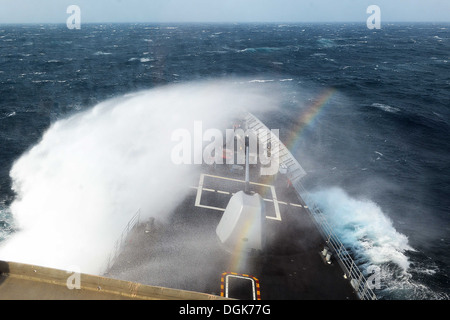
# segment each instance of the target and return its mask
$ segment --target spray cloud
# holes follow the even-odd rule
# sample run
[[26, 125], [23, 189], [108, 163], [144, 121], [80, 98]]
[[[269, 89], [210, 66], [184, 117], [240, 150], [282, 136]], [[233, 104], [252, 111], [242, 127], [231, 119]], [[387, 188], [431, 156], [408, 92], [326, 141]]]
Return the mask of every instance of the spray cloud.
[[273, 94], [269, 97], [246, 82], [234, 83], [222, 80], [168, 86], [131, 94], [103, 102], [91, 109], [54, 123], [44, 135], [41, 141], [16, 161], [10, 173], [17, 196], [10, 208], [19, 230], [0, 246], [0, 259], [64, 269], [74, 265], [79, 266], [83, 273], [100, 274], [103, 270], [105, 262], [123, 228], [137, 209], [141, 208], [142, 220], [152, 216], [163, 220], [178, 203], [182, 201], [192, 179], [196, 179], [195, 166], [177, 166], [171, 162], [172, 134], [177, 128], [191, 128], [196, 120], [206, 121], [212, 127], [222, 127], [222, 123], [243, 111], [265, 111], [277, 104]]

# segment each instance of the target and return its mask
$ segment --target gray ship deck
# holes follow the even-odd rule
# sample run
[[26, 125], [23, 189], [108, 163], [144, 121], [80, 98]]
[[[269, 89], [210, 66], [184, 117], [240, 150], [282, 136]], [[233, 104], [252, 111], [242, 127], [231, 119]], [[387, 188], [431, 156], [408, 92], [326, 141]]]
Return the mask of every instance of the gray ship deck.
[[226, 251], [218, 240], [215, 229], [232, 194], [244, 189], [243, 172], [232, 172], [229, 166], [224, 165], [215, 167], [204, 166], [204, 173], [200, 175], [198, 185], [189, 187], [190, 193], [171, 215], [170, 221], [157, 221], [152, 219], [141, 223], [130, 233], [120, 255], [105, 276], [150, 285], [188, 290], [232, 298], [249, 300], [254, 299], [268, 300], [287, 299], [358, 299], [349, 281], [344, 278], [344, 273], [337, 262], [326, 263], [320, 252], [324, 247], [325, 243], [312, 219], [304, 202], [300, 200], [294, 188], [288, 184], [286, 176], [279, 174], [271, 179], [260, 177], [256, 166], [252, 167], [250, 178], [252, 190], [259, 193], [264, 198], [266, 219], [265, 234], [266, 244], [262, 254], [239, 254]]

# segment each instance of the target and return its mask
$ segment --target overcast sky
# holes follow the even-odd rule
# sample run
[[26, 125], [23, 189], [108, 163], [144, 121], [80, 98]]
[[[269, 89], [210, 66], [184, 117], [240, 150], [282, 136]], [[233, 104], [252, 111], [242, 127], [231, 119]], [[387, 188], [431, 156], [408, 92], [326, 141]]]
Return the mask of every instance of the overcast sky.
[[367, 7], [372, 4], [380, 6], [381, 12], [381, 21], [388, 22], [406, 21], [431, 22], [450, 22], [450, 0], [297, 0], [128, 0], [0, 0], [0, 23], [65, 23], [69, 16], [66, 12], [67, 7], [72, 4], [80, 6], [81, 12], [81, 19], [82, 23], [99, 22], [365, 22], [369, 16], [366, 12]]

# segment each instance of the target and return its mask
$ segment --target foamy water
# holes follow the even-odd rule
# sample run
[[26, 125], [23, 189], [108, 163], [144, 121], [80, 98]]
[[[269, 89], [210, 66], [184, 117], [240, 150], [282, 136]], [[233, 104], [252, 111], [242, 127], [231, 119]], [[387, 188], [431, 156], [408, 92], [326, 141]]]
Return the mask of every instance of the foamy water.
[[351, 197], [340, 188], [331, 188], [314, 192], [310, 195], [323, 211], [328, 220], [343, 243], [357, 253], [359, 259], [363, 260], [364, 262], [378, 265], [389, 262], [393, 262], [404, 272], [408, 271], [410, 264], [409, 259], [404, 252], [414, 250], [409, 244], [406, 236], [396, 230], [391, 220], [381, 209], [377, 204], [369, 200], [359, 199], [355, 199]]
[[176, 166], [171, 161], [171, 151], [174, 145], [170, 135], [178, 128], [192, 129], [195, 120], [204, 120], [213, 126], [229, 119], [239, 111], [276, 107], [276, 102], [261, 92], [241, 85], [237, 86], [229, 82], [218, 81], [164, 87], [128, 95], [101, 103], [91, 109], [55, 123], [44, 135], [41, 141], [21, 157], [14, 165], [10, 173], [17, 196], [10, 208], [19, 231], [0, 247], [0, 259], [64, 269], [74, 265], [80, 268], [81, 272], [97, 274], [101, 272], [116, 240], [124, 227], [137, 209], [141, 208], [143, 219], [153, 216], [164, 220], [174, 207], [182, 201], [195, 174], [195, 166]]

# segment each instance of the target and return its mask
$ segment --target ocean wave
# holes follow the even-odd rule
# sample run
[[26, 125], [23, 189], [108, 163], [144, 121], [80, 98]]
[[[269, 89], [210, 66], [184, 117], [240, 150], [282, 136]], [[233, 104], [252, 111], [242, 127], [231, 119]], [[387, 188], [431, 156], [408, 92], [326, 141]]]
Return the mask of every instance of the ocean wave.
[[296, 46], [286, 46], [282, 47], [251, 47], [238, 50], [236, 50], [236, 52], [241, 53], [270, 53], [282, 50], [288, 49], [292, 49], [299, 48]]
[[378, 205], [371, 201], [352, 198], [340, 188], [330, 188], [311, 193], [312, 200], [319, 205], [333, 229], [344, 245], [353, 253], [356, 262], [362, 269], [363, 273], [370, 274], [369, 268], [376, 266], [379, 271], [379, 281], [380, 285], [375, 291], [380, 298], [399, 299], [448, 299], [448, 294], [432, 289], [418, 279], [418, 274], [425, 276], [432, 276], [439, 272], [438, 267], [432, 263], [423, 264], [412, 260], [411, 254], [418, 254], [417, 250], [410, 245], [407, 237], [396, 230], [392, 221], [381, 209]]
[[253, 80], [249, 80], [249, 83], [260, 83], [273, 82], [276, 80], [270, 79], [255, 79]]
[[6, 239], [14, 232], [14, 228], [11, 214], [5, 203], [3, 199], [1, 202], [0, 200], [0, 242], [5, 240]]
[[52, 80], [46, 79], [44, 80], [32, 80], [32, 83], [51, 83], [56, 81], [54, 80]]
[[423, 280], [418, 280], [417, 274], [421, 274], [426, 277], [433, 277], [439, 270], [435, 269], [434, 266], [428, 267], [416, 267], [409, 273], [399, 275], [389, 266], [386, 265], [381, 267], [380, 278], [381, 288], [377, 292], [379, 298], [384, 299], [413, 300], [448, 300], [450, 297], [449, 293], [439, 289], [433, 289], [426, 285]]
[[377, 108], [386, 112], [395, 113], [399, 112], [400, 110], [399, 108], [384, 104], [380, 103], [372, 103], [372, 105], [370, 106]]
[[15, 116], [16, 114], [16, 112], [14, 111], [9, 113], [8, 113], [1, 117], [0, 118], [0, 119], [4, 119]]
[[[177, 128], [190, 128], [197, 119], [205, 119], [214, 127], [225, 119], [231, 119], [236, 112], [245, 108], [258, 111], [274, 109], [277, 104], [276, 98], [264, 91], [247, 90], [231, 82], [219, 81], [165, 87], [141, 92], [103, 102], [90, 109], [54, 123], [38, 143], [15, 162], [10, 174], [17, 197], [9, 208], [20, 230], [0, 246], [0, 254], [3, 259], [63, 269], [76, 264], [85, 273], [100, 274], [117, 238], [137, 208], [141, 208], [141, 218], [146, 219], [151, 216], [164, 220], [183, 199], [189, 190], [186, 186], [198, 177], [195, 166], [177, 166], [171, 162], [174, 144], [171, 137]], [[177, 194], [176, 200], [169, 195]], [[235, 101], [230, 108], [230, 100]]]
[[320, 39], [318, 39], [317, 42], [320, 47], [326, 48], [330, 48], [335, 46], [336, 45], [334, 41], [330, 39], [322, 38]]
[[279, 80], [273, 79], [256, 79], [250, 80], [247, 82], [252, 83], [266, 83], [278, 81], [281, 82], [288, 82], [293, 81], [293, 78], [286, 78], [282, 79], [277, 79]]
[[244, 48], [246, 49], [237, 50], [237, 52], [246, 53], [246, 52], [250, 52], [252, 53], [258, 51], [254, 48]]
[[106, 55], [112, 55], [112, 53], [108, 52], [98, 51], [93, 54], [97, 56]]
[[408, 271], [410, 264], [408, 257], [405, 254], [406, 251], [415, 251], [409, 244], [407, 237], [396, 230], [392, 222], [374, 202], [367, 200], [359, 200], [352, 198], [341, 189], [337, 188], [332, 188], [312, 193], [311, 195], [313, 199], [323, 211], [332, 226], [344, 244], [355, 252], [361, 261], [367, 262], [379, 265], [385, 263], [394, 263], [404, 272]]

